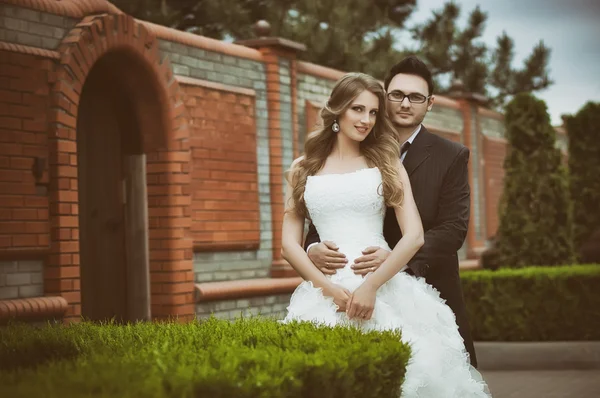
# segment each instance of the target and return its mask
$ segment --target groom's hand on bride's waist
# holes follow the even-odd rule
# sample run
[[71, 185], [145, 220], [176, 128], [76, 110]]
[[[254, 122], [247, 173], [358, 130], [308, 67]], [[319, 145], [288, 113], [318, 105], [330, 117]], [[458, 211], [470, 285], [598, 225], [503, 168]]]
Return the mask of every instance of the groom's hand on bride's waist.
[[344, 268], [348, 261], [345, 255], [339, 252], [339, 247], [334, 242], [328, 241], [324, 241], [317, 244], [310, 246], [307, 253], [310, 259], [321, 272], [327, 275], [334, 275], [338, 269]]
[[387, 258], [391, 252], [387, 250], [377, 246], [371, 246], [362, 251], [362, 256], [355, 259], [354, 264], [350, 267], [354, 270], [355, 274], [361, 275], [365, 275], [371, 272], [375, 272]]

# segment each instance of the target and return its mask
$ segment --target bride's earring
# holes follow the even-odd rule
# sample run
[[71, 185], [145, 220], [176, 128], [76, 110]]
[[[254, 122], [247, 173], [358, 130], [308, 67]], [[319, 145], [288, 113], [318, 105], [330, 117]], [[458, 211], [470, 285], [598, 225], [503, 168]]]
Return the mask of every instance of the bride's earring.
[[334, 121], [333, 125], [332, 126], [332, 130], [333, 132], [338, 133], [340, 131], [340, 127], [337, 121], [338, 120]]

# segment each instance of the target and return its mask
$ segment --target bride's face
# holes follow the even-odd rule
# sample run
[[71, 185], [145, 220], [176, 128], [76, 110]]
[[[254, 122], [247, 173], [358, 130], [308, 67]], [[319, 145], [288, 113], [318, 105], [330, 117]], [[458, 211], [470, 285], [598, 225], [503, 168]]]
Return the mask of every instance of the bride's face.
[[339, 118], [338, 122], [340, 126], [339, 134], [343, 134], [354, 141], [362, 142], [368, 136], [376, 122], [377, 114], [379, 110], [379, 100], [377, 96], [366, 89], [361, 94], [357, 96], [345, 112]]

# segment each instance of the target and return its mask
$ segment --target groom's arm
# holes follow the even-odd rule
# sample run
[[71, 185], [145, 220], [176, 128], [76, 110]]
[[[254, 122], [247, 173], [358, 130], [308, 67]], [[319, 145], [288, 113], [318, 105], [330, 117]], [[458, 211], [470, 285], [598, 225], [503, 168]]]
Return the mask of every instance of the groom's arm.
[[335, 243], [330, 241], [323, 241], [324, 245], [318, 244], [322, 242], [314, 225], [310, 223], [306, 238], [304, 244], [304, 249], [315, 266], [322, 272], [328, 275], [332, 275], [336, 273], [337, 269], [344, 268], [347, 262], [346, 256], [342, 253], [339, 252], [339, 249]]
[[469, 152], [468, 148], [463, 147], [455, 158], [444, 179], [439, 200], [438, 214], [435, 226], [425, 232], [425, 241], [423, 246], [408, 264], [415, 274], [422, 276], [424, 267], [426, 268], [436, 263], [436, 258], [456, 254], [463, 244], [466, 237], [470, 214], [470, 191], [468, 175], [468, 168]]
[[315, 227], [311, 221], [305, 240], [304, 245], [304, 250], [308, 252], [308, 247], [312, 244], [316, 243], [320, 243], [320, 238]]

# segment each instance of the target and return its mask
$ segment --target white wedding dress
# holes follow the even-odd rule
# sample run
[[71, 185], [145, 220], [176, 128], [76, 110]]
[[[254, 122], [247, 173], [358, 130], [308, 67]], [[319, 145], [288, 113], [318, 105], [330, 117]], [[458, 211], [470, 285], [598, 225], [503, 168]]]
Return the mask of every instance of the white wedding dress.
[[[438, 292], [422, 279], [400, 272], [378, 290], [373, 316], [369, 321], [348, 320], [345, 312], [338, 312], [332, 298], [323, 296], [321, 289], [313, 287], [311, 282], [305, 281], [300, 284], [292, 296], [284, 322], [295, 320], [309, 321], [331, 325], [355, 325], [366, 331], [373, 330], [400, 329], [403, 341], [411, 345], [412, 352], [402, 389], [402, 398], [453, 398], [490, 397], [488, 390], [479, 373], [471, 366], [452, 311], [439, 296]], [[339, 251], [347, 256], [348, 265], [329, 278], [333, 282], [353, 291], [365, 280], [362, 276], [356, 275], [350, 267], [354, 259], [362, 255], [361, 251], [369, 246], [379, 246], [390, 250], [383, 236], [383, 224], [386, 207], [381, 192], [381, 175], [378, 168], [368, 168], [345, 174], [334, 174], [308, 177], [304, 197], [308, 211], [321, 239], [335, 242], [339, 247]]]

